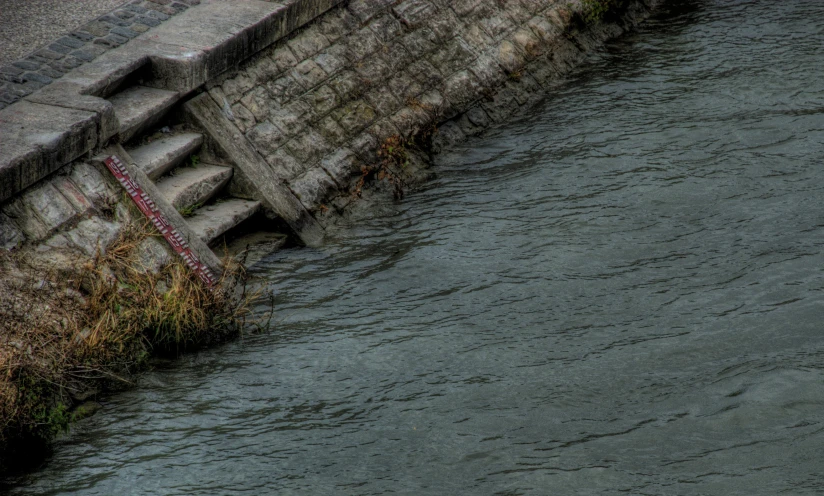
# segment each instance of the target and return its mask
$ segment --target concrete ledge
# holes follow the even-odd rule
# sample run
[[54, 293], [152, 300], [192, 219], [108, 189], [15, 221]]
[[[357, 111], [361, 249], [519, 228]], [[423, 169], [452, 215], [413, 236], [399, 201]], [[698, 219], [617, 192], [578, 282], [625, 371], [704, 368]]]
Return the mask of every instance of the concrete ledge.
[[146, 85], [187, 93], [250, 57], [345, 0], [296, 0], [283, 4], [252, 0], [229, 2], [211, 0], [169, 21], [128, 48], [149, 54], [151, 62], [151, 81]]
[[5, 201], [66, 164], [78, 158], [94, 147], [99, 142], [100, 114], [88, 111], [24, 101], [16, 103], [0, 112], [0, 202]]

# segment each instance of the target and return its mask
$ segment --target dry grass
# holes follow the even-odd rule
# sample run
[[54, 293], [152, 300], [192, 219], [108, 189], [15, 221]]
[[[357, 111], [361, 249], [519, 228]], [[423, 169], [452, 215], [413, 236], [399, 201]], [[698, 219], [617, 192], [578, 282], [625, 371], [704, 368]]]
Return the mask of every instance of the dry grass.
[[155, 274], [141, 266], [136, 253], [138, 244], [152, 235], [149, 225], [127, 227], [113, 246], [93, 262], [70, 271], [43, 273], [42, 267], [34, 267], [25, 259], [0, 252], [0, 367], [0, 444], [7, 447], [6, 457], [22, 445], [15, 441], [48, 440], [70, 423], [73, 400], [91, 385], [124, 379], [141, 367], [150, 355], [176, 353], [188, 348], [218, 341], [237, 331], [253, 298], [236, 292], [237, 284], [245, 275], [240, 265], [230, 263], [216, 289], [210, 291], [178, 258]]

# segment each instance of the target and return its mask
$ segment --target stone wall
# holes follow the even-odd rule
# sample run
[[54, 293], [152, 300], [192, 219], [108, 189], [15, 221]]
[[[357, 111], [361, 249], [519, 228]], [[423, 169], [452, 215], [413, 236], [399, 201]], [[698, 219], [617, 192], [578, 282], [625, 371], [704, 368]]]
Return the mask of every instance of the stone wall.
[[309, 211], [322, 221], [334, 211], [326, 205], [332, 202], [339, 212], [353, 196], [348, 193], [365, 164], [375, 163], [380, 145], [394, 134], [407, 138], [436, 125], [440, 127], [433, 143], [437, 149], [502, 119], [543, 96], [559, 78], [582, 60], [586, 52], [641, 20], [648, 12], [652, 2], [632, 1], [619, 16], [586, 25], [582, 20], [587, 5], [578, 0], [353, 0], [321, 17], [303, 31], [253, 57], [236, 72], [210, 84], [209, 94], [268, 164], [275, 179], [287, 185]]

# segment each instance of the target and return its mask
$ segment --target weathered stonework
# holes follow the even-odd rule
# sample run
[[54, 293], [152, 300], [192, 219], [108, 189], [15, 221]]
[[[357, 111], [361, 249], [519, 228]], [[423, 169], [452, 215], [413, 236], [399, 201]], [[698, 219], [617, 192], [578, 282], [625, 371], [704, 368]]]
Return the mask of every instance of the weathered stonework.
[[620, 20], [585, 27], [580, 21], [581, 1], [525, 0], [353, 0], [323, 16], [301, 32], [270, 47], [243, 64], [239, 70], [208, 83], [210, 96], [270, 167], [270, 177], [286, 184], [307, 210], [324, 224], [335, 211], [326, 205], [333, 204], [339, 213], [353, 196], [348, 193], [365, 165], [375, 163], [380, 144], [392, 135], [410, 138], [436, 125], [439, 129], [431, 143], [434, 151], [503, 120], [542, 97], [558, 79], [581, 61], [587, 51], [639, 21], [647, 14], [651, 2], [633, 1]]

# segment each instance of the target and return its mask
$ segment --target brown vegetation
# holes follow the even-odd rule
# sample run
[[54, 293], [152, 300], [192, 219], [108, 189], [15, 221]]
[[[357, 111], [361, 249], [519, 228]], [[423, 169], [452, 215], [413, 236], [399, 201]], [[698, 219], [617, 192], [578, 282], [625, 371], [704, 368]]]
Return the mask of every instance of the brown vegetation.
[[176, 353], [189, 347], [215, 342], [236, 331], [247, 310], [250, 297], [236, 294], [238, 278], [244, 277], [241, 267], [230, 264], [216, 289], [210, 290], [178, 259], [155, 272], [141, 266], [136, 255], [136, 246], [152, 234], [147, 226], [127, 227], [111, 248], [93, 262], [70, 271], [52, 272], [43, 277], [42, 267], [34, 268], [27, 259], [0, 252], [0, 362], [0, 445], [5, 447], [4, 458], [36, 447], [66, 428], [74, 415], [71, 408], [91, 390], [109, 384], [128, 381], [128, 376], [143, 366], [150, 354]]

